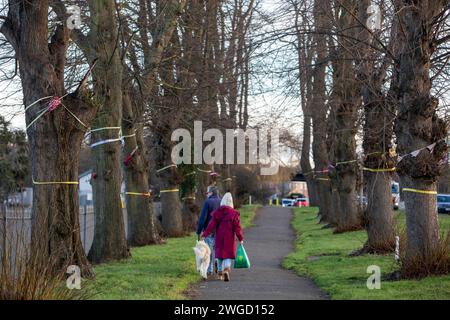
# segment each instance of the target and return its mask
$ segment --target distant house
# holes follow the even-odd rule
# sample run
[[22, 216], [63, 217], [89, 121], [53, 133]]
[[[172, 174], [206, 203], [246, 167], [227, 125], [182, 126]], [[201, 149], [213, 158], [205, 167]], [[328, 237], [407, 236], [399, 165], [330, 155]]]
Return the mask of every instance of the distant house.
[[9, 206], [23, 206], [27, 208], [32, 206], [33, 196], [33, 189], [31, 188], [24, 188], [24, 191], [9, 195], [7, 201], [6, 199], [4, 204], [5, 204]]
[[[92, 170], [89, 170], [79, 175], [79, 196], [80, 206], [89, 205], [93, 205], [93, 194], [91, 181], [92, 177]], [[122, 182], [121, 189], [122, 194], [125, 193], [125, 184], [126, 183]]]
[[[92, 169], [79, 175], [79, 202], [80, 206], [91, 205], [93, 204], [92, 190], [92, 186], [90, 182], [92, 175]], [[33, 199], [33, 188], [24, 188], [24, 191], [20, 193], [20, 192], [10, 195], [5, 203], [9, 206], [18, 206], [31, 207]]]
[[92, 205], [93, 203], [92, 188], [91, 181], [90, 183], [92, 176], [92, 170], [89, 170], [79, 175], [79, 198], [80, 206], [88, 205]]

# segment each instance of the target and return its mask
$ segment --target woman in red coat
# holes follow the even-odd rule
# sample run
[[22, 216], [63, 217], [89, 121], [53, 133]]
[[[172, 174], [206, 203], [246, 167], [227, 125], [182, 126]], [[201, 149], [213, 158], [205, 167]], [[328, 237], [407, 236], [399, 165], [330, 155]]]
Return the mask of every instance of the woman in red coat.
[[232, 261], [236, 256], [236, 251], [237, 247], [236, 236], [242, 244], [243, 240], [243, 236], [240, 221], [240, 213], [234, 209], [232, 197], [230, 193], [226, 193], [223, 197], [219, 208], [211, 214], [212, 218], [202, 236], [205, 238], [215, 231], [215, 257], [218, 261], [218, 271], [219, 277], [225, 281], [229, 281]]

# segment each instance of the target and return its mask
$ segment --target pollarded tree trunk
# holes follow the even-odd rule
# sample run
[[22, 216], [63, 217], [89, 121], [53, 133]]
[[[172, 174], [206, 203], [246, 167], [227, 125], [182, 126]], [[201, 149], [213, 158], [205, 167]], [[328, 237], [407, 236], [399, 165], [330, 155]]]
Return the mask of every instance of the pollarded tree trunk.
[[[432, 55], [436, 47], [434, 36], [436, 16], [443, 14], [447, 1], [402, 1], [398, 16], [403, 33], [399, 33], [399, 40], [403, 45], [397, 57], [399, 82], [398, 91], [398, 114], [395, 125], [398, 148], [398, 153], [405, 156], [400, 160], [397, 167], [403, 189], [406, 211], [407, 233], [406, 258], [404, 268], [406, 274], [415, 272], [413, 267], [418, 265], [425, 266], [430, 270], [437, 266], [431, 265], [439, 244], [439, 229], [436, 205], [436, 196], [432, 193], [436, 191], [436, 181], [442, 170], [443, 159], [447, 151], [447, 147], [444, 139], [447, 135], [445, 124], [437, 115], [438, 100], [431, 95], [430, 63]], [[409, 154], [414, 151], [426, 148], [417, 153]], [[434, 147], [424, 148], [435, 143]]]
[[360, 104], [360, 93], [358, 89], [358, 84], [352, 62], [351, 49], [354, 45], [350, 39], [354, 38], [355, 26], [355, 14], [357, 14], [357, 2], [353, 0], [346, 0], [341, 3], [346, 8], [341, 8], [342, 12], [339, 19], [339, 42], [337, 54], [334, 58], [338, 60], [334, 63], [335, 67], [333, 71], [333, 90], [336, 98], [335, 103], [336, 108], [334, 114], [334, 139], [333, 144], [335, 160], [336, 164], [333, 176], [333, 182], [337, 189], [340, 201], [340, 209], [336, 220], [337, 224], [336, 228], [336, 232], [344, 232], [361, 228], [361, 222], [360, 215], [357, 204], [357, 188], [358, 166], [356, 154], [356, 128], [358, 107]]
[[[88, 277], [93, 275], [82, 246], [80, 235], [78, 195], [78, 185], [58, 184], [44, 185], [36, 184], [33, 189], [33, 215], [32, 233], [33, 253], [49, 258], [50, 263], [55, 263], [56, 271], [63, 272], [70, 265], [80, 266], [83, 275]], [[37, 182], [62, 181], [78, 181], [79, 154], [86, 129], [77, 124], [76, 120], [66, 114], [63, 110], [59, 110], [58, 114], [50, 115], [28, 129], [33, 177]], [[91, 122], [95, 113], [88, 109], [96, 110], [92, 105], [83, 103], [83, 98], [68, 95], [63, 101], [64, 105], [72, 111], [82, 106], [89, 112], [89, 119], [79, 114], [78, 118], [85, 123]], [[62, 95], [52, 91], [33, 93], [31, 89], [24, 99], [26, 106], [38, 99], [38, 95]], [[24, 72], [22, 76], [24, 88], [34, 86], [40, 81], [35, 76], [31, 83]], [[27, 116], [27, 124], [35, 118]]]
[[381, 84], [372, 71], [366, 75], [372, 75], [372, 81], [368, 80], [369, 86], [363, 87], [362, 94], [364, 103], [365, 117], [363, 147], [366, 157], [364, 162], [364, 166], [369, 169], [382, 170], [387, 170], [382, 172], [364, 171], [364, 177], [368, 203], [365, 218], [366, 228], [368, 235], [368, 240], [363, 249], [364, 252], [373, 253], [382, 253], [394, 251], [395, 241], [395, 228], [391, 188], [392, 178], [392, 173], [391, 169], [395, 167], [395, 161], [392, 157], [390, 151], [392, 144], [394, 113], [395, 106], [389, 99], [385, 97], [381, 91]]
[[[90, 1], [89, 5], [92, 23], [90, 32], [88, 36], [91, 52], [95, 52], [98, 62], [93, 72], [94, 89], [100, 108], [92, 129], [102, 129], [90, 135], [92, 143], [110, 139], [118, 139], [121, 131], [109, 128], [120, 128], [122, 123], [122, 66], [118, 49], [117, 32], [117, 24], [115, 12], [115, 2], [111, 0]], [[125, 228], [121, 200], [121, 186], [122, 182], [121, 165], [121, 149], [122, 145], [120, 141], [102, 144], [93, 148], [95, 179], [92, 180], [95, 218], [95, 230], [93, 243], [89, 255], [90, 260], [96, 263], [127, 258], [129, 254], [125, 233]]]
[[327, 52], [326, 35], [329, 30], [327, 27], [327, 1], [323, 0], [316, 0], [314, 3], [314, 17], [316, 29], [314, 36], [314, 42], [316, 45], [316, 59], [312, 73], [313, 78], [312, 87], [312, 95], [311, 110], [315, 110], [312, 114], [313, 130], [313, 142], [312, 146], [315, 169], [315, 179], [317, 183], [317, 195], [319, 202], [320, 213], [322, 221], [331, 222], [332, 209], [332, 197], [329, 177], [327, 172], [329, 165], [327, 141], [327, 116], [328, 106], [326, 100], [325, 73], [328, 60]]
[[[307, 35], [302, 32], [300, 24], [301, 8], [298, 7], [298, 3], [294, 3], [295, 15], [295, 25], [297, 36], [297, 44], [298, 66], [300, 76], [300, 88], [301, 106], [304, 118], [303, 129], [303, 137], [300, 164], [301, 170], [305, 178], [307, 184], [310, 206], [317, 206], [319, 202], [317, 198], [316, 183], [310, 161], [312, 125], [311, 107], [312, 93], [312, 86], [311, 67], [313, 50], [310, 46], [311, 44], [312, 36]], [[306, 21], [303, 21], [303, 27], [307, 26]]]
[[[123, 108], [123, 130], [126, 137], [124, 150], [125, 164], [125, 180], [127, 192], [128, 236], [129, 244], [133, 246], [156, 243], [160, 241], [153, 211], [152, 197], [136, 194], [149, 192], [149, 166], [146, 158], [147, 150], [144, 140], [144, 128], [142, 124], [144, 114], [149, 97], [154, 93], [155, 81], [158, 67], [164, 50], [173, 34], [178, 16], [185, 5], [185, 1], [171, 1], [167, 6], [161, 7], [157, 13], [157, 22], [152, 30], [149, 26], [148, 17], [149, 8], [147, 2], [140, 0], [139, 5], [139, 32], [141, 37], [140, 42], [144, 55], [145, 73], [145, 85], [141, 89], [144, 97], [132, 98], [129, 93], [133, 88], [124, 91]], [[129, 54], [134, 73], [144, 74], [140, 67], [135, 49], [135, 45], [131, 44], [128, 49]], [[122, 21], [125, 33], [130, 39], [132, 33], [126, 21]], [[129, 78], [124, 81], [128, 81], [134, 76], [127, 74], [128, 68], [124, 68], [125, 75]], [[150, 29], [153, 35], [151, 42], [148, 35]]]
[[125, 137], [124, 154], [125, 158], [124, 162], [124, 166], [126, 193], [126, 202], [128, 222], [128, 243], [132, 246], [142, 246], [150, 244], [158, 243], [160, 240], [155, 223], [156, 223], [154, 214], [152, 197], [150, 194], [148, 178], [148, 163], [146, 157], [147, 153], [143, 137], [143, 125], [135, 125], [133, 120], [134, 118], [133, 108], [128, 91], [123, 91], [123, 114], [124, 118], [123, 125], [123, 132]]
[[183, 229], [183, 220], [181, 204], [179, 197], [179, 179], [176, 167], [171, 167], [159, 173], [161, 179], [160, 190], [160, 194], [162, 213], [162, 226], [165, 233], [168, 237], [178, 237], [186, 235]]
[[[170, 141], [172, 130], [176, 128], [178, 121], [174, 114], [178, 112], [179, 103], [174, 92], [170, 92], [173, 86], [180, 86], [175, 83], [174, 74], [175, 65], [172, 60], [178, 55], [174, 48], [178, 35], [175, 31], [178, 23], [177, 19], [186, 4], [186, 0], [171, 0], [165, 2], [165, 6], [156, 6], [157, 24], [152, 33], [153, 37], [151, 46], [149, 44], [147, 30], [141, 25], [140, 33], [141, 37], [141, 44], [144, 50], [144, 61], [145, 67], [143, 71], [144, 84], [142, 88], [145, 103], [158, 102], [159, 106], [150, 109], [151, 113], [153, 141], [154, 156], [156, 168], [159, 169], [172, 164], [171, 154], [172, 142]], [[179, 179], [176, 167], [171, 167], [157, 173], [160, 183], [162, 218], [162, 226], [167, 236], [183, 236], [183, 229], [181, 207], [179, 196]], [[142, 10], [145, 6], [144, 0], [140, 2], [141, 12], [140, 22], [146, 21], [145, 14]], [[165, 83], [170, 85], [158, 87], [157, 79], [161, 79]], [[163, 56], [167, 58], [165, 62], [161, 63]], [[160, 89], [165, 93], [160, 97]], [[177, 81], [181, 75], [177, 74]]]
[[[66, 95], [64, 84], [64, 70], [66, 63], [66, 54], [69, 43], [69, 31], [63, 23], [57, 28], [49, 44], [48, 39], [48, 17], [49, 3], [45, 0], [38, 3], [19, 1], [10, 1], [6, 20], [0, 30], [4, 34], [15, 50], [20, 66], [20, 74], [23, 88], [24, 104], [28, 106], [45, 97], [60, 97], [65, 96], [62, 100], [63, 105], [57, 105], [56, 109], [39, 118], [35, 123], [31, 125], [42, 109], [49, 107], [49, 99], [40, 101], [26, 111], [27, 130], [30, 146], [30, 157], [32, 168], [32, 175], [35, 181], [32, 214], [33, 218], [32, 229], [32, 257], [43, 260], [57, 273], [64, 273], [69, 265], [79, 265], [84, 276], [92, 276], [93, 272], [85, 256], [80, 237], [78, 197], [78, 189], [76, 184], [66, 184], [65, 182], [78, 182], [79, 151], [88, 125], [93, 121], [97, 108], [91, 103], [83, 89], [85, 83], [81, 84], [75, 93]], [[71, 111], [79, 120], [70, 114], [67, 109]]]
[[[334, 146], [335, 142], [336, 112], [336, 108], [338, 104], [339, 98], [336, 93], [336, 90], [330, 95], [329, 102], [329, 108], [330, 112], [327, 118], [327, 126], [326, 145], [328, 149], [328, 157], [330, 165], [329, 168], [329, 173], [332, 204], [332, 209], [328, 218], [328, 223], [327, 227], [336, 227], [338, 218], [341, 214], [340, 198], [337, 187], [336, 172], [332, 163], [336, 163], [335, 149]], [[332, 65], [334, 71], [337, 67], [336, 60], [332, 60]], [[329, 55], [332, 57], [336, 56], [335, 52]], [[335, 76], [333, 73], [333, 80]]]
[[394, 230], [394, 221], [392, 201], [391, 184], [392, 179], [391, 174], [386, 172], [376, 174], [368, 173], [366, 177], [366, 187], [369, 192], [368, 197], [369, 197], [368, 202], [366, 218], [368, 238], [367, 244], [365, 245], [367, 252], [374, 253], [378, 253], [391, 252], [394, 248], [395, 243]]
[[[184, 235], [181, 203], [179, 195], [180, 183], [180, 179], [177, 167], [173, 163], [171, 155], [173, 144], [171, 140], [172, 130], [178, 122], [177, 118], [174, 115], [175, 110], [170, 112], [164, 111], [155, 115], [155, 123], [153, 129], [153, 148], [155, 155], [155, 160], [156, 172], [159, 182], [162, 216], [162, 226], [165, 234], [169, 237], [178, 237]], [[179, 102], [174, 93], [170, 92], [166, 92], [164, 96], [160, 97], [160, 101], [167, 108], [173, 110], [178, 107]]]
[[[337, 163], [333, 177], [339, 199], [339, 213], [336, 217], [336, 232], [343, 232], [358, 229], [361, 227], [360, 215], [356, 201], [358, 192], [357, 188], [358, 166], [357, 162], [352, 162], [343, 164], [339, 164], [340, 161], [336, 161]], [[335, 150], [336, 159], [340, 159], [344, 162], [355, 160], [344, 160], [347, 159], [356, 159], [356, 139], [355, 141], [356, 128], [348, 130], [349, 127], [355, 125], [356, 119], [346, 118], [349, 116], [335, 116], [339, 119], [336, 128], [336, 133]], [[346, 113], [352, 111], [344, 111], [350, 109], [341, 105], [337, 113]]]
[[[196, 190], [196, 172], [191, 170], [195, 170], [195, 166], [189, 166], [187, 171], [183, 171], [182, 192], [183, 197], [182, 200], [182, 210], [183, 224], [183, 228], [185, 232], [190, 233], [196, 230], [198, 220], [201, 209], [196, 203], [195, 188]], [[202, 196], [202, 200], [206, 197]]]
[[186, 233], [190, 233], [195, 231], [198, 222], [199, 214], [201, 210], [201, 209], [195, 202], [195, 198], [191, 196], [183, 199], [182, 211], [183, 219], [183, 228]]
[[[395, 244], [394, 221], [391, 186], [392, 178], [392, 173], [391, 169], [395, 168], [395, 162], [390, 153], [393, 135], [393, 124], [395, 112], [395, 104], [388, 100], [382, 91], [383, 84], [387, 69], [391, 62], [391, 58], [386, 54], [380, 66], [376, 68], [373, 61], [380, 60], [380, 52], [362, 42], [358, 51], [359, 58], [358, 69], [358, 80], [362, 83], [361, 90], [364, 106], [363, 148], [365, 156], [364, 166], [375, 171], [364, 171], [365, 188], [367, 192], [367, 209], [365, 213], [365, 225], [368, 235], [368, 240], [361, 252], [378, 253], [389, 252], [393, 250]], [[372, 2], [369, 0], [359, 1], [359, 13], [360, 21], [368, 21], [367, 9]], [[361, 27], [359, 37], [362, 41], [380, 36], [378, 31], [373, 35], [366, 29]], [[396, 19], [391, 27], [391, 35], [398, 32]], [[394, 51], [397, 47], [391, 36], [390, 49]], [[374, 46], [378, 45], [377, 41], [371, 40]], [[391, 89], [394, 85], [395, 81], [391, 81]]]

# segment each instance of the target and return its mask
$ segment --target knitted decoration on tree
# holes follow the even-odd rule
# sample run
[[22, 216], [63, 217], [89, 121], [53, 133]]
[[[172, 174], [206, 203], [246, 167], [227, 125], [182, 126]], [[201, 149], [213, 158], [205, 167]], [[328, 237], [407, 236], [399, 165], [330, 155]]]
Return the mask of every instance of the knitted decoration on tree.
[[126, 158], [124, 161], [124, 165], [127, 167], [128, 167], [134, 156], [138, 149], [138, 147], [136, 147]]
[[52, 112], [58, 108], [62, 104], [61, 102], [61, 98], [56, 96], [49, 102], [47, 111], [48, 113]]

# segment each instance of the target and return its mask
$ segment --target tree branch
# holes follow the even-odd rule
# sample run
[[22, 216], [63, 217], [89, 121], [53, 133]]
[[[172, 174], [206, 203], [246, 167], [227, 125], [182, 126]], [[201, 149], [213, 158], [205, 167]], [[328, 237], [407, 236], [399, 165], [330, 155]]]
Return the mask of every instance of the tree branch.
[[4, 22], [0, 27], [0, 33], [2, 33], [5, 37], [8, 42], [12, 45], [15, 51], [17, 51], [18, 47], [18, 34], [17, 29], [14, 24], [12, 20], [8, 17], [4, 16], [0, 16], [0, 18], [4, 20]]

